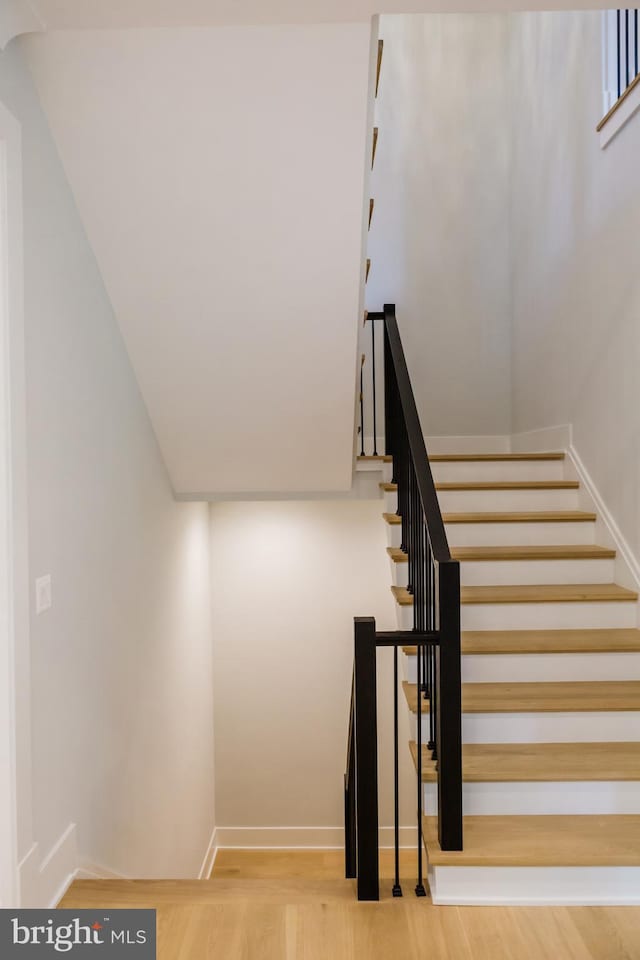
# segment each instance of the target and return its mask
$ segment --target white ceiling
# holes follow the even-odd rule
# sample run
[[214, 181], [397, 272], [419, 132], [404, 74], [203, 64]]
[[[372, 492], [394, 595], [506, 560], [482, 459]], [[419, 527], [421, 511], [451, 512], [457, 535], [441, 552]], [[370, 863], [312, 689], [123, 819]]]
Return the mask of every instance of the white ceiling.
[[347, 22], [366, 20], [379, 13], [465, 12], [487, 10], [518, 10], [585, 8], [599, 8], [603, 4], [597, 0], [579, 0], [572, 2], [560, 0], [457, 0], [453, 3], [447, 0], [32, 0], [32, 5], [48, 29], [89, 28], [114, 28], [118, 27], [241, 24]]

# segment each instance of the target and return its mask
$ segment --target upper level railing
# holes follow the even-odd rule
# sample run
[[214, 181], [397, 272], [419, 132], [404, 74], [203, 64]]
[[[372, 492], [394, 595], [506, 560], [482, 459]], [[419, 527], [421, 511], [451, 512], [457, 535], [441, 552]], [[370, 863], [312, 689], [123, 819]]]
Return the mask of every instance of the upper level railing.
[[[377, 632], [373, 618], [358, 618], [355, 622], [354, 671], [345, 780], [345, 847], [347, 876], [357, 876], [359, 899], [379, 899], [378, 851], [378, 791], [376, 662], [378, 646], [393, 647], [394, 759], [394, 835], [395, 861], [394, 896], [400, 896], [399, 841], [398, 648], [413, 646], [416, 659], [416, 683], [413, 689], [416, 727], [417, 809], [417, 896], [425, 895], [422, 864], [423, 794], [422, 774], [424, 761], [434, 761], [437, 774], [437, 808], [439, 844], [443, 850], [462, 850], [461, 676], [460, 663], [460, 566], [451, 557], [393, 306], [386, 304], [383, 313], [368, 313], [367, 321], [372, 327], [372, 382], [371, 413], [374, 449], [378, 456], [377, 432], [379, 409], [376, 370], [376, 324], [383, 327], [384, 385], [384, 452], [392, 457], [393, 482], [397, 484], [398, 513], [401, 518], [401, 549], [408, 557], [408, 591], [413, 598], [413, 631]], [[365, 408], [363, 382], [361, 377], [360, 433], [365, 437]]]
[[604, 115], [596, 128], [600, 133], [614, 116], [620, 117], [624, 112], [625, 104], [627, 109], [626, 120], [632, 115], [634, 107], [629, 105], [631, 96], [636, 96], [640, 81], [639, 11], [635, 9], [613, 9], [604, 11], [603, 22], [603, 95]]
[[640, 73], [638, 38], [638, 9], [617, 9], [616, 14], [617, 73], [617, 95], [619, 99]]

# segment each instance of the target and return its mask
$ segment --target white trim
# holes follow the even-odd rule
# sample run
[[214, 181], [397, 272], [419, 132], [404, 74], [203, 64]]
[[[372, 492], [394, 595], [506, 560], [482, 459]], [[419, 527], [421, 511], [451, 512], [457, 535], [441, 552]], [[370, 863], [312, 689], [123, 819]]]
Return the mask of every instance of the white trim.
[[209, 880], [218, 851], [217, 840], [217, 828], [214, 826], [197, 878], [199, 880]]
[[555, 906], [564, 905], [640, 905], [640, 867], [509, 867], [437, 866], [428, 870], [428, 879], [433, 903], [437, 905], [512, 905], [516, 906], [537, 905]]
[[76, 824], [71, 822], [43, 859], [41, 859], [39, 844], [34, 843], [19, 865], [20, 881], [20, 906], [28, 908], [54, 908], [62, 897], [75, 877], [78, 863]]
[[[634, 553], [598, 490], [573, 443], [568, 449], [568, 457], [586, 494], [598, 515], [598, 522], [603, 526], [610, 543], [604, 546], [613, 545], [617, 551], [616, 564], [616, 579], [621, 585], [640, 590], [640, 563]], [[596, 536], [600, 543], [604, 536]]]
[[126, 880], [131, 878], [101, 865], [86, 861], [82, 861], [77, 868], [73, 876], [73, 880], [79, 879], [98, 880]]
[[[255, 827], [218, 827], [216, 834], [217, 849], [235, 848], [240, 849], [340, 849], [344, 847], [344, 827], [293, 827], [257, 826]], [[415, 844], [416, 827], [412, 826], [400, 827], [400, 846], [411, 847]], [[381, 848], [391, 848], [394, 844], [394, 827], [380, 827], [379, 834], [379, 844]]]
[[[18, 710], [21, 717], [30, 718], [27, 540], [25, 389], [24, 382], [23, 248], [22, 229], [21, 139], [20, 124], [0, 102], [0, 149], [2, 153], [2, 198], [0, 202], [0, 254], [5, 251], [4, 259], [0, 265], [0, 449], [0, 542], [6, 546], [0, 561], [0, 743], [0, 848], [3, 852], [0, 864], [0, 905], [18, 905], [20, 893], [18, 866], [19, 848], [19, 816], [23, 836], [31, 838], [31, 768], [29, 719], [18, 728]], [[18, 735], [21, 753], [18, 757]]]

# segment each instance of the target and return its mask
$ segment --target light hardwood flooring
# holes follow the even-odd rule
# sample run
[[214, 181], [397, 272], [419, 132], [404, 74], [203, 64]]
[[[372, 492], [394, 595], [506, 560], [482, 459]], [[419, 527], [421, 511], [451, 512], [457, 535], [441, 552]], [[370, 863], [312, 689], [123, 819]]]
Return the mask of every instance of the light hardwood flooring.
[[[393, 873], [391, 853], [383, 850], [381, 864], [383, 900], [379, 903], [356, 903], [353, 882], [342, 880], [342, 851], [220, 851], [211, 881], [79, 881], [73, 884], [60, 907], [147, 905], [158, 909], [158, 960], [392, 960], [585, 960], [640, 960], [640, 907], [581, 907], [439, 907], [413, 896], [413, 880], [404, 881], [405, 897], [401, 900], [391, 900], [388, 877]], [[413, 877], [416, 853], [402, 851], [402, 876]]]

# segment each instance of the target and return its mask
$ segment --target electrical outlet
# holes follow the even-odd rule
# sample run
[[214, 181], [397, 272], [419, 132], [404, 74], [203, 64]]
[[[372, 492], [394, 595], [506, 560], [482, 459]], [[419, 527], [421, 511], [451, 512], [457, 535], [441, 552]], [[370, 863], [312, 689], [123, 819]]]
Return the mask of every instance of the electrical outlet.
[[52, 582], [51, 575], [46, 575], [36, 579], [35, 584], [36, 614], [39, 615], [52, 607]]

